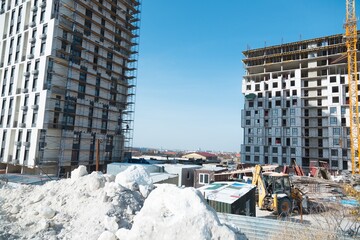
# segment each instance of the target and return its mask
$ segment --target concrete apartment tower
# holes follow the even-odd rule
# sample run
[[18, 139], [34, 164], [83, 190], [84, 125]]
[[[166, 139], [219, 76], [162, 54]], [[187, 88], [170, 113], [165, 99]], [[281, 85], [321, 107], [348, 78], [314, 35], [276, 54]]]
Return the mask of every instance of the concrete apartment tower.
[[244, 130], [244, 142], [241, 147], [242, 162], [256, 164], [289, 164], [294, 160], [306, 170], [311, 161], [326, 161], [332, 170], [345, 170], [351, 168], [349, 131], [349, 102], [347, 69], [346, 48], [342, 35], [335, 35], [263, 48], [244, 51], [246, 74], [243, 79], [242, 92], [245, 97], [245, 105], [242, 111], [242, 126]]
[[137, 46], [140, 0], [1, 0], [0, 13], [0, 77], [0, 107], [1, 111], [0, 120], [0, 169], [4, 169], [8, 172], [29, 173], [45, 173], [63, 176], [79, 165], [86, 165], [90, 170], [94, 170], [96, 158], [96, 143], [99, 142], [100, 169], [110, 162], [122, 161], [132, 144], [133, 115], [136, 80]]

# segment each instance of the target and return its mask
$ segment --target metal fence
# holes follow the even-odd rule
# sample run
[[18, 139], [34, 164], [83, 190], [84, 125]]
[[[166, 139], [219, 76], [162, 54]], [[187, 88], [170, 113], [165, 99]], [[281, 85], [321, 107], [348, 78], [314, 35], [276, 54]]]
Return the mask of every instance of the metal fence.
[[304, 239], [342, 239], [346, 240], [355, 239], [360, 239], [360, 236], [355, 237], [345, 236], [345, 235], [336, 233], [329, 230], [323, 229], [315, 228], [307, 224], [303, 224], [291, 221], [277, 220], [266, 218], [253, 217], [238, 215], [219, 213], [218, 212], [218, 216], [221, 222], [234, 227], [238, 228], [249, 240], [278, 239], [296, 239], [300, 240]]

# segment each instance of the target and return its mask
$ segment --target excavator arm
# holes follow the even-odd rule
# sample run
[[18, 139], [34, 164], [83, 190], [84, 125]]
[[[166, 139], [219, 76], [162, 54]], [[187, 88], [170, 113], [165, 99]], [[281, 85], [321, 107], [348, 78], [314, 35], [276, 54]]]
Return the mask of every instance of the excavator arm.
[[266, 197], [268, 193], [267, 190], [262, 174], [262, 168], [260, 165], [256, 165], [254, 169], [253, 175], [252, 184], [257, 186], [258, 192], [258, 205], [261, 209], [265, 208], [265, 197]]

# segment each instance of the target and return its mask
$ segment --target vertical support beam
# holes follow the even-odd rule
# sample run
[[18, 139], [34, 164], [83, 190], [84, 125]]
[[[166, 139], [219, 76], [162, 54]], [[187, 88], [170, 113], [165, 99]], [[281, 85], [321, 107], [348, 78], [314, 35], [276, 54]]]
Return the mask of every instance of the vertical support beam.
[[100, 155], [99, 153], [100, 149], [99, 151], [100, 147], [100, 139], [96, 139], [96, 171], [99, 171], [99, 157]]

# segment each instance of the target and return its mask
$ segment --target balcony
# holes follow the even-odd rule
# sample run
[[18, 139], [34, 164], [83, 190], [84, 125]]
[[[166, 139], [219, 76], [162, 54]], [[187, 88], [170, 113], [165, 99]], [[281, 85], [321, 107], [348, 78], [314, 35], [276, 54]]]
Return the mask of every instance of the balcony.
[[31, 9], [31, 11], [36, 12], [38, 10], [37, 6], [33, 6]]
[[30, 142], [25, 142], [24, 141], [23, 146], [28, 147], [30, 147]]
[[33, 37], [29, 39], [29, 43], [33, 43], [32, 44], [36, 42], [36, 38]]
[[21, 110], [26, 111], [28, 110], [28, 106], [21, 106]]
[[33, 70], [32, 73], [34, 75], [38, 75], [39, 73], [39, 71], [37, 70]]
[[24, 123], [20, 123], [19, 126], [21, 128], [25, 128], [26, 126], [26, 124]]
[[40, 37], [40, 39], [45, 40], [47, 36], [46, 34], [41, 34]]
[[34, 58], [34, 54], [28, 54], [27, 57], [29, 59], [33, 59]]
[[15, 146], [19, 147], [23, 144], [22, 143], [21, 141], [15, 141]]
[[31, 27], [35, 27], [36, 25], [36, 23], [34, 22], [30, 22], [29, 26]]
[[45, 8], [46, 6], [46, 2], [44, 1], [42, 2], [41, 2], [39, 6], [41, 7], [39, 8]]
[[25, 87], [23, 90], [22, 88], [22, 93], [27, 93], [28, 91], [27, 87], [26, 89]]
[[39, 106], [37, 105], [33, 105], [32, 104], [31, 109], [36, 110], [38, 110]]

